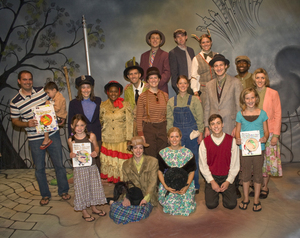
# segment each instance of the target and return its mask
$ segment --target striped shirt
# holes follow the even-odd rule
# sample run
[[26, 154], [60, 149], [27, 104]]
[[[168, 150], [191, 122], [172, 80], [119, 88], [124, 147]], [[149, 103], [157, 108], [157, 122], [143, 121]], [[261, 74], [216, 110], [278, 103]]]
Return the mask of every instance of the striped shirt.
[[[32, 108], [37, 107], [35, 106], [45, 105], [45, 103], [48, 98], [47, 94], [44, 91], [43, 87], [34, 87], [32, 88], [32, 92], [31, 96], [22, 94], [22, 89], [20, 89], [18, 94], [11, 100], [10, 105], [11, 118], [14, 119], [19, 119], [24, 122], [28, 122], [29, 120], [33, 119], [33, 112]], [[29, 141], [33, 140], [42, 139], [44, 138], [44, 133], [42, 133], [38, 134], [35, 127], [25, 127]], [[51, 135], [56, 132], [50, 132], [49, 135]]]
[[166, 121], [166, 108], [168, 99], [168, 94], [158, 89], [158, 93], [156, 95], [150, 91], [148, 89], [146, 92], [142, 93], [139, 97], [137, 105], [137, 128], [138, 134], [139, 136], [143, 136], [143, 121], [148, 122], [155, 123], [159, 123], [165, 121]]

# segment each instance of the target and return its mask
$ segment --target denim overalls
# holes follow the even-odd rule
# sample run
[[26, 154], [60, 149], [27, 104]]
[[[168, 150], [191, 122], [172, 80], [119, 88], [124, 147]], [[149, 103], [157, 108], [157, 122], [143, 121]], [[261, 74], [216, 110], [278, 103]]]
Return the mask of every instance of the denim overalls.
[[194, 130], [198, 130], [196, 121], [190, 109], [191, 99], [192, 101], [192, 95], [189, 95], [189, 98], [186, 107], [177, 107], [177, 96], [174, 97], [174, 109], [173, 113], [174, 121], [173, 126], [177, 127], [181, 130], [182, 134], [181, 144], [187, 148], [191, 150], [195, 157], [197, 168], [195, 172], [194, 181], [195, 185], [195, 189], [199, 189], [200, 188], [199, 179], [199, 159], [198, 152], [199, 146], [197, 142], [197, 138], [190, 140], [190, 133]]

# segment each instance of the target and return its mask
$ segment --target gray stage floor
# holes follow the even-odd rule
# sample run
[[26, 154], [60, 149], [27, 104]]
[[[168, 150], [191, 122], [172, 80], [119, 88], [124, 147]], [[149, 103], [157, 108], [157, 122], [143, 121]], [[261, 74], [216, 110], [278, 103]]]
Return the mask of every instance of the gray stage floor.
[[[270, 193], [267, 199], [261, 200], [263, 208], [261, 212], [256, 213], [252, 211], [253, 203], [252, 199], [247, 211], [243, 211], [237, 208], [233, 210], [227, 210], [221, 205], [213, 210], [208, 210], [204, 204], [203, 181], [201, 181], [200, 194], [196, 195], [197, 207], [196, 212], [187, 217], [174, 216], [163, 213], [161, 206], [154, 208], [149, 218], [140, 222], [123, 225], [117, 225], [108, 217], [97, 217], [95, 222], [88, 223], [83, 220], [80, 212], [73, 211], [73, 199], [64, 202], [57, 194], [57, 186], [51, 186], [52, 198], [48, 206], [39, 206], [40, 197], [37, 184], [34, 175], [34, 170], [0, 170], [0, 237], [23, 238], [39, 238], [48, 237], [52, 238], [67, 237], [77, 238], [90, 237], [115, 238], [156, 237], [178, 237], [233, 238], [237, 237], [250, 238], [256, 237], [269, 238], [300, 237], [300, 163], [282, 165], [284, 176], [280, 178], [272, 178], [270, 182]], [[103, 183], [106, 196], [112, 196], [113, 184]], [[54, 170], [47, 170], [49, 181], [54, 177]], [[109, 205], [98, 207], [109, 213]], [[74, 196], [73, 184], [70, 184], [70, 194]], [[73, 172], [68, 168], [69, 173]]]

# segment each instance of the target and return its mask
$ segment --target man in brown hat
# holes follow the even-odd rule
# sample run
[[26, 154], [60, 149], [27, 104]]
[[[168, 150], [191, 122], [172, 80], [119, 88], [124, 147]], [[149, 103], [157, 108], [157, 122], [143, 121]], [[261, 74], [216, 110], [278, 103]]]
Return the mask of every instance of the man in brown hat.
[[250, 61], [249, 57], [245, 56], [237, 56], [235, 60], [236, 67], [238, 74], [238, 75], [234, 76], [239, 79], [240, 79], [244, 89], [249, 87], [253, 87], [253, 85], [252, 74], [249, 72], [248, 71], [251, 65], [251, 61]]
[[160, 48], [165, 42], [165, 37], [163, 33], [157, 30], [151, 30], [146, 36], [146, 40], [147, 44], [151, 47], [151, 50], [147, 51], [141, 55], [140, 65], [143, 69], [145, 73], [149, 67], [154, 67], [158, 68], [161, 76], [161, 78], [160, 82], [158, 86], [159, 89], [167, 93], [168, 93], [168, 82], [170, 78], [170, 69], [169, 62], [168, 53], [160, 49]]
[[240, 80], [227, 74], [226, 73], [228, 67], [230, 62], [224, 56], [220, 54], [216, 54], [213, 58], [209, 63], [209, 64], [213, 69], [217, 77], [206, 84], [207, 96], [207, 100], [205, 100], [204, 113], [205, 137], [209, 136], [210, 132], [208, 122], [210, 115], [215, 114], [219, 114], [223, 117], [224, 125], [223, 131], [230, 135], [235, 136], [235, 121], [237, 112], [241, 110], [239, 103], [240, 94], [243, 89], [242, 85]]
[[135, 57], [132, 57], [134, 58], [126, 62], [125, 67], [126, 67], [123, 73], [125, 80], [130, 82], [130, 84], [126, 85], [124, 95], [124, 100], [129, 102], [132, 108], [133, 112], [134, 121], [133, 126], [133, 136], [137, 135], [136, 118], [136, 109], [137, 101], [139, 97], [140, 94], [146, 91], [149, 87], [149, 85], [143, 81], [141, 79], [144, 73], [143, 69], [141, 68], [137, 62], [135, 62]]
[[[195, 54], [193, 49], [189, 47], [186, 46], [187, 36], [187, 32], [183, 29], [176, 29], [173, 34], [174, 40], [177, 44], [177, 46], [169, 52], [169, 61], [171, 73], [171, 78], [172, 86], [177, 95], [178, 94], [177, 81], [179, 75], [185, 75], [190, 81], [191, 77], [191, 71], [192, 59], [194, 58]], [[193, 96], [193, 94], [192, 90], [189, 87], [190, 92]]]

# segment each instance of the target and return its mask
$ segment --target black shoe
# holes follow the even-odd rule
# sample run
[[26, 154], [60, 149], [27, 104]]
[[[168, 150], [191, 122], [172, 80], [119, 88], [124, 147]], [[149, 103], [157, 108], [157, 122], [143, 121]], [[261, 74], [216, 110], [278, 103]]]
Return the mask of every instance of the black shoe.
[[266, 199], [267, 198], [269, 193], [269, 188], [267, 191], [263, 190], [261, 190], [259, 198], [262, 199]]
[[237, 198], [241, 198], [241, 193], [238, 188], [236, 188], [236, 192]]
[[196, 189], [195, 192], [195, 194], [199, 194], [199, 189]]

